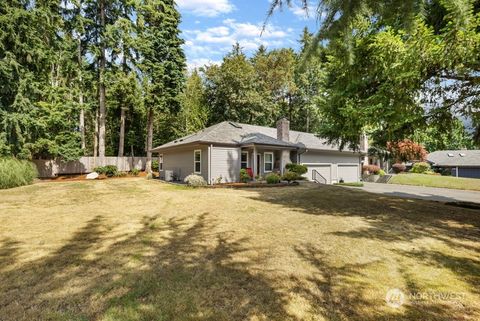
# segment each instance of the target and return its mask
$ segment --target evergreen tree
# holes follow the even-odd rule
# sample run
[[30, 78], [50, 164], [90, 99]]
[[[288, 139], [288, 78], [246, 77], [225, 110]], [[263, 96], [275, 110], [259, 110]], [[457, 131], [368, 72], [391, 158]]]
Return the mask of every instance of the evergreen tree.
[[182, 89], [184, 81], [185, 58], [181, 46], [183, 42], [180, 38], [178, 26], [180, 21], [180, 17], [173, 0], [142, 0], [138, 13], [140, 22], [139, 39], [139, 49], [142, 60], [140, 65], [144, 95], [144, 104], [147, 110], [147, 140], [146, 144], [147, 162], [147, 171], [151, 173], [151, 163], [153, 140], [154, 115], [162, 115], [178, 112], [180, 106], [178, 95]]

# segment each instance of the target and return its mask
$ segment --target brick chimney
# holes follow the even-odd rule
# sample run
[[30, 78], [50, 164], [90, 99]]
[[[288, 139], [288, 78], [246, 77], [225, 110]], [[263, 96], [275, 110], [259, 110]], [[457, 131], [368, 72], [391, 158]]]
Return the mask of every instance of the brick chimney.
[[276, 125], [277, 131], [277, 139], [282, 141], [289, 142], [289, 125], [290, 121], [285, 118], [281, 118], [281, 119], [277, 121]]

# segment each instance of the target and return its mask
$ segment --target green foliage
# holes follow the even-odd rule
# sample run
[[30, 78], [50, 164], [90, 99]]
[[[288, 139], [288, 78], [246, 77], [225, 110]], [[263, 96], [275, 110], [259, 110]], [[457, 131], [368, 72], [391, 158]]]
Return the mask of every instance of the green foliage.
[[206, 127], [210, 115], [210, 111], [207, 106], [204, 85], [197, 69], [195, 69], [187, 79], [184, 91], [180, 94], [181, 109], [178, 115], [178, 127], [177, 131], [179, 135], [187, 135], [199, 131]]
[[103, 174], [107, 176], [108, 177], [112, 177], [117, 175], [118, 171], [117, 166], [113, 165], [108, 165], [104, 166], [95, 167], [93, 172], [97, 172], [99, 174]]
[[380, 169], [378, 173], [379, 176], [385, 176], [386, 174], [384, 170]]
[[280, 176], [276, 173], [268, 173], [265, 178], [268, 185], [269, 184], [276, 184], [280, 183]]
[[[478, 61], [478, 50], [480, 43], [478, 32], [480, 25], [478, 2], [474, 1], [355, 1], [334, 0], [330, 1], [318, 1], [318, 14], [322, 23], [309, 54], [323, 60], [326, 76], [323, 99], [318, 101], [321, 115], [320, 133], [331, 141], [340, 143], [341, 147], [358, 147], [359, 138], [363, 131], [367, 130], [377, 146], [385, 146], [388, 141], [396, 141], [414, 137], [428, 128], [435, 127], [440, 135], [432, 142], [426, 141], [428, 150], [444, 146], [441, 135], [453, 138], [454, 144], [461, 145], [467, 144], [461, 136], [451, 137], [452, 128], [458, 115], [469, 118], [475, 128], [475, 137], [480, 143], [480, 118], [477, 111], [480, 104], [478, 85], [480, 77]], [[270, 15], [277, 8], [294, 1], [286, 0], [272, 1]], [[311, 6], [310, 2], [301, 0], [305, 7]], [[317, 53], [314, 48], [322, 48]]]
[[298, 173], [291, 171], [287, 171], [283, 174], [282, 179], [284, 180], [290, 183], [290, 182], [295, 181], [301, 178], [301, 177]]
[[158, 160], [154, 159], [156, 160], [152, 160], [152, 170], [156, 172], [160, 171], [159, 170], [159, 164]]
[[307, 173], [308, 169], [307, 166], [299, 164], [292, 163], [288, 163], [286, 166], [286, 168], [287, 170], [298, 174], [299, 176], [304, 174]]
[[129, 172], [134, 176], [138, 176], [140, 172], [140, 170], [136, 168], [134, 168]]
[[471, 133], [466, 130], [465, 126], [461, 120], [455, 117], [437, 124], [429, 124], [426, 128], [422, 128], [415, 131], [414, 139], [424, 145], [426, 150], [430, 152], [441, 150], [475, 149], [476, 147]]
[[250, 182], [251, 178], [246, 169], [241, 169], [240, 172], [240, 181], [244, 183]]
[[[105, 141], [106, 154], [116, 155], [122, 145], [129, 154], [141, 155], [145, 153], [147, 107], [155, 107], [156, 127], [153, 142], [163, 143], [173, 138], [176, 124], [172, 120], [179, 108], [178, 96], [183, 86], [185, 65], [178, 28], [179, 15], [172, 1], [155, 0], [151, 1], [75, 1], [67, 0], [63, 2], [55, 1], [0, 1], [0, 82], [2, 86], [0, 97], [0, 155], [14, 155], [20, 158], [48, 158], [59, 157], [65, 160], [74, 160], [83, 155], [95, 155], [95, 138]], [[99, 114], [99, 88], [106, 87], [106, 112]], [[105, 124], [105, 138], [96, 136], [97, 125]], [[105, 21], [101, 20], [102, 7], [105, 14]]]
[[117, 177], [125, 177], [129, 174], [126, 172], [121, 172], [119, 171], [115, 173], [114, 176]]
[[429, 163], [423, 162], [418, 162], [413, 165], [410, 171], [410, 172], [415, 173], [425, 173], [429, 171], [431, 167]]
[[34, 164], [27, 161], [19, 160], [12, 158], [0, 158], [0, 189], [4, 189], [31, 184], [37, 176], [37, 170]]

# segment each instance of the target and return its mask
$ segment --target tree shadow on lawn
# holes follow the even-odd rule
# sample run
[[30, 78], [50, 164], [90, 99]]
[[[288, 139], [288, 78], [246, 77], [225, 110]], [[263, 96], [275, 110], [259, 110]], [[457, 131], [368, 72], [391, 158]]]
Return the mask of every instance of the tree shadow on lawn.
[[[403, 277], [410, 293], [416, 290], [409, 281], [407, 271], [415, 271], [415, 267], [399, 269], [406, 261], [423, 266], [427, 275], [417, 274], [418, 277], [430, 277], [427, 269], [447, 268], [460, 280], [468, 284], [472, 294], [479, 294], [480, 280], [480, 262], [476, 258], [480, 252], [480, 210], [455, 208], [436, 202], [388, 197], [334, 186], [306, 187], [287, 188], [267, 191], [261, 189], [253, 190], [252, 199], [284, 207], [307, 215], [361, 218], [366, 224], [348, 229], [339, 224], [339, 230], [328, 233], [332, 235], [368, 241], [373, 239], [389, 250], [388, 254]], [[474, 308], [479, 315], [478, 307], [470, 306], [456, 309], [439, 302], [418, 302], [408, 308], [394, 320], [465, 320], [465, 311]], [[334, 280], [331, 275], [341, 278], [348, 287], [344, 290], [350, 293], [349, 289], [361, 290], [365, 285], [350, 283], [351, 275], [361, 273], [366, 267], [348, 264], [330, 269], [326, 259], [318, 259], [313, 250], [297, 250], [298, 254], [316, 266], [322, 277], [322, 281], [317, 284], [321, 288], [329, 284], [329, 279]], [[364, 314], [355, 312], [368, 305], [360, 296], [346, 297], [338, 290], [336, 295], [341, 295], [340, 301], [334, 299], [334, 304], [326, 304], [325, 311], [330, 307], [334, 311], [326, 314], [332, 316], [332, 320], [354, 319], [363, 320], [371, 320]], [[460, 254], [455, 256], [429, 248], [429, 242], [421, 243], [426, 239], [432, 239], [447, 246], [443, 247]], [[410, 245], [412, 251], [401, 251], [397, 249], [398, 244]], [[383, 320], [384, 316], [377, 315], [374, 319]], [[339, 302], [347, 303], [346, 307]], [[315, 250], [321, 253], [321, 248]]]
[[[306, 285], [304, 280], [295, 277], [291, 280], [299, 285], [293, 288], [293, 292], [309, 301], [314, 315], [322, 315], [327, 320], [333, 321], [348, 320], [358, 321], [417, 320], [429, 321], [448, 320], [465, 320], [465, 314], [460, 313], [458, 309], [451, 305], [425, 301], [410, 302], [406, 299], [405, 304], [399, 309], [387, 307], [383, 297], [375, 298], [369, 297], [368, 293], [371, 289], [369, 276], [364, 272], [380, 262], [373, 262], [358, 264], [346, 264], [342, 266], [336, 266], [329, 263], [328, 256], [319, 248], [308, 243], [294, 248], [300, 258], [313, 266], [316, 271], [305, 281], [311, 285]], [[406, 270], [402, 269], [401, 273], [406, 285], [405, 293], [418, 293], [420, 288]]]
[[464, 242], [480, 243], [480, 210], [451, 207], [438, 202], [415, 199], [416, 200], [384, 196], [336, 186], [320, 186], [318, 187], [293, 187], [296, 191], [292, 193], [292, 188], [277, 189], [273, 192], [260, 189], [255, 189], [255, 196], [251, 196], [252, 199], [279, 205], [310, 215], [326, 215], [346, 217], [359, 217], [364, 219], [368, 226], [351, 231], [342, 231], [334, 233], [337, 235], [358, 238], [376, 239], [390, 242], [405, 241], [409, 242], [424, 237], [434, 238], [442, 241], [453, 247], [480, 252], [480, 246], [470, 246]]
[[[198, 216], [195, 222], [188, 222], [183, 219], [172, 219], [159, 224], [156, 217], [144, 218], [142, 228], [133, 235], [129, 235], [102, 250], [100, 245], [110, 239], [108, 232], [112, 226], [107, 226], [102, 217], [98, 216], [81, 229], [60, 249], [48, 257], [22, 264], [18, 264], [0, 274], [0, 317], [1, 321], [14, 320], [163, 320], [243, 320], [247, 319], [270, 320], [295, 320], [285, 311], [286, 300], [272, 285], [273, 281], [254, 271], [252, 258], [243, 259], [242, 253], [247, 250], [242, 244], [245, 240], [231, 240], [228, 233], [220, 234], [212, 232], [212, 222], [206, 214]], [[4, 244], [2, 260], [7, 256], [6, 265], [14, 264], [13, 260], [8, 261], [8, 256], [13, 254], [8, 244]]]

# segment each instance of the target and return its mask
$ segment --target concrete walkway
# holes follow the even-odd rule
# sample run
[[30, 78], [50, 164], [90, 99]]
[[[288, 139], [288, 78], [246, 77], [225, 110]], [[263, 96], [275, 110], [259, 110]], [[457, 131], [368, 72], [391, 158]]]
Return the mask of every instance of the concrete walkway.
[[467, 202], [480, 203], [480, 191], [471, 191], [451, 189], [416, 186], [392, 184], [370, 183], [364, 181], [364, 187], [358, 188], [368, 192], [400, 197], [407, 198], [413, 198], [431, 200], [445, 202]]

